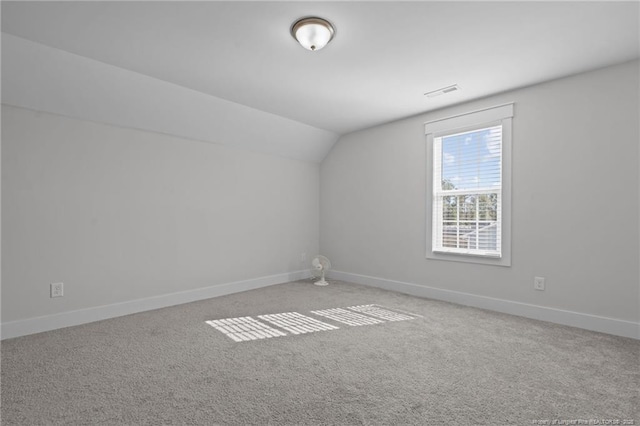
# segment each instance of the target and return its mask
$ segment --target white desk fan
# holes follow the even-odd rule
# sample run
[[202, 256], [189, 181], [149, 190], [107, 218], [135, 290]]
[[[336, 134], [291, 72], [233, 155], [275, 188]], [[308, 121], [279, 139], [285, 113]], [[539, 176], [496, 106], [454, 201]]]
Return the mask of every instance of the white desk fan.
[[320, 255], [316, 255], [312, 260], [312, 273], [315, 278], [319, 278], [321, 279], [313, 283], [318, 286], [326, 286], [329, 284], [325, 279], [325, 273], [330, 269], [331, 265], [330, 261], [327, 257]]

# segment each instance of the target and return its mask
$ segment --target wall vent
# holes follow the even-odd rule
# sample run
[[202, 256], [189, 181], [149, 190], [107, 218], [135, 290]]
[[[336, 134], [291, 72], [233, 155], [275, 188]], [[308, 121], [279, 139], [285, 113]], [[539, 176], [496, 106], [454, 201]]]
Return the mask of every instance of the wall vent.
[[460, 87], [456, 84], [449, 86], [432, 91], [425, 93], [424, 96], [429, 97], [434, 97], [442, 95], [448, 93], [460, 90]]

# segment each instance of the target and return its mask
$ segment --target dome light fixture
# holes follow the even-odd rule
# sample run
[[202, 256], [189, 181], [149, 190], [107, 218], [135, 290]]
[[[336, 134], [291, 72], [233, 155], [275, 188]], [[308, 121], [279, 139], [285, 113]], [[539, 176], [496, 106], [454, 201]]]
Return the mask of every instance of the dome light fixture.
[[308, 50], [314, 51], [319, 50], [326, 46], [332, 39], [335, 33], [335, 30], [332, 24], [323, 18], [315, 17], [308, 17], [297, 20], [292, 26], [290, 30], [291, 34], [298, 42], [301, 46]]

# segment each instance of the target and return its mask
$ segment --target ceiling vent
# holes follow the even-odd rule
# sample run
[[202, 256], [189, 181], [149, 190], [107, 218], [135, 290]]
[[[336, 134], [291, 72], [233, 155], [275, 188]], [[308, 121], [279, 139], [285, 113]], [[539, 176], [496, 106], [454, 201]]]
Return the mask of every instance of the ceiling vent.
[[460, 90], [460, 87], [456, 84], [449, 86], [432, 91], [426, 93], [423, 95], [430, 98], [434, 97]]

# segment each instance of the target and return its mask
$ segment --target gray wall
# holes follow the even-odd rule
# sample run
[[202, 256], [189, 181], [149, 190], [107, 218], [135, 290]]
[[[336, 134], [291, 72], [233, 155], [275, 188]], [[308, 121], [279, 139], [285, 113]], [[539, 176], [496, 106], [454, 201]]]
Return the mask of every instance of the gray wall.
[[[639, 321], [639, 299], [639, 181], [638, 65], [636, 61], [510, 92], [346, 135], [341, 138], [321, 165], [321, 249], [338, 271], [418, 284], [449, 290], [630, 321]], [[501, 267], [425, 259], [426, 245], [425, 239], [426, 189], [424, 122], [511, 101], [515, 102], [513, 134], [512, 267]], [[533, 291], [533, 275], [546, 277], [547, 290], [542, 292]]]
[[[318, 251], [319, 165], [153, 133], [110, 126], [2, 105], [2, 322], [69, 311], [305, 269], [309, 265], [300, 262], [300, 252], [306, 252], [309, 257]], [[65, 297], [49, 299], [49, 282], [64, 282]]]

